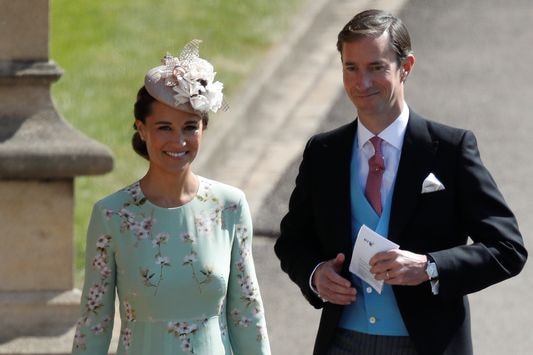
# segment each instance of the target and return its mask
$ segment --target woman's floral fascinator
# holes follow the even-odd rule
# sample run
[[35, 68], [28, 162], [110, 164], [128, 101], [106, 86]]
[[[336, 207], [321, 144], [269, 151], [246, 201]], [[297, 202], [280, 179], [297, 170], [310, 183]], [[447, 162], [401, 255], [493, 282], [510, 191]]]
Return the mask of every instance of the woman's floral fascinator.
[[221, 108], [225, 110], [228, 106], [224, 103], [222, 91], [223, 85], [220, 81], [213, 82], [216, 74], [212, 65], [207, 61], [199, 57], [199, 48], [200, 40], [195, 39], [188, 43], [182, 50], [178, 57], [174, 57], [168, 54], [161, 60], [162, 65], [156, 67], [149, 70], [145, 77], [145, 86], [149, 94], [159, 101], [171, 107], [184, 111], [198, 114], [202, 116], [207, 115], [209, 111], [216, 112]]

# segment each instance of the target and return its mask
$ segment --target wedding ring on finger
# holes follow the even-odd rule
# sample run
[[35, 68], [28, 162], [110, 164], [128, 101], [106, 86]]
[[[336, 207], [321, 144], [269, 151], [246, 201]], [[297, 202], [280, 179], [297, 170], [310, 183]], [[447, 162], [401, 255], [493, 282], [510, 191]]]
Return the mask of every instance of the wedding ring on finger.
[[391, 278], [390, 277], [388, 270], [386, 273], [386, 278], [387, 280]]

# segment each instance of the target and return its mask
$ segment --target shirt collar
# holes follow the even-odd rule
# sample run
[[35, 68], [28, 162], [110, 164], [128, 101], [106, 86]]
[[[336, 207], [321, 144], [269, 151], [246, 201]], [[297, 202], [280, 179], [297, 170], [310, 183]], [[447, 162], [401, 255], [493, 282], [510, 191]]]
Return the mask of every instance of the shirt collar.
[[[396, 149], [401, 150], [409, 118], [409, 109], [408, 105], [404, 102], [403, 108], [400, 114], [388, 127], [378, 134], [378, 137], [382, 138], [386, 142], [391, 145], [395, 147]], [[358, 121], [357, 137], [359, 149], [362, 149], [363, 145], [371, 138], [375, 135], [365, 127], [359, 119]]]

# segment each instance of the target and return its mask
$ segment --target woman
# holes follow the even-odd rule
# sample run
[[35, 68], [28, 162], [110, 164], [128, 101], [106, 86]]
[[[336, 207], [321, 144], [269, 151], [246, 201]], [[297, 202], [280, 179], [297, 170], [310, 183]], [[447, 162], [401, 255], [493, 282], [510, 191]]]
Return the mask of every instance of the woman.
[[136, 130], [132, 142], [135, 151], [149, 161], [148, 172], [141, 180], [95, 203], [88, 231], [85, 282], [82, 300], [82, 315], [77, 324], [73, 348], [73, 354], [107, 354], [112, 331], [116, 287], [120, 305], [121, 329], [117, 354], [135, 354], [270, 354], [263, 309], [251, 253], [252, 229], [250, 214], [244, 194], [236, 188], [195, 175], [190, 168], [200, 146], [203, 132], [208, 122], [207, 111], [216, 112], [222, 105], [222, 83], [213, 81], [215, 74], [210, 63], [198, 57], [198, 41], [194, 40], [186, 46], [179, 57], [165, 56], [162, 65], [150, 70], [145, 78], [145, 86], [140, 89], [134, 109]]

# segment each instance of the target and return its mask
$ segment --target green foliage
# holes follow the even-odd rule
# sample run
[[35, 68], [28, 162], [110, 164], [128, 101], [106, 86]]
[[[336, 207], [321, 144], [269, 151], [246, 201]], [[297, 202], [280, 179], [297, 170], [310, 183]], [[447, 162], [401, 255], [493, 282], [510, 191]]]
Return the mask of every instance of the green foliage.
[[195, 38], [204, 40], [200, 50], [202, 56], [213, 63], [217, 71], [217, 79], [224, 83], [226, 95], [231, 96], [237, 89], [242, 80], [254, 67], [262, 56], [287, 30], [291, 15], [304, 0], [116, 0], [104, 1], [82, 0], [51, 0], [51, 57], [65, 72], [63, 76], [53, 87], [53, 96], [59, 111], [71, 124], [90, 137], [110, 147], [115, 157], [115, 169], [105, 176], [83, 177], [76, 178], [75, 228], [76, 264], [77, 276], [84, 265], [84, 245], [85, 233], [92, 206], [100, 198], [142, 177], [147, 167], [146, 162], [134, 154], [130, 146], [133, 120], [132, 109], [137, 90], [142, 86], [144, 75], [148, 69], [158, 64], [162, 56], [168, 52], [177, 55], [184, 44]]

